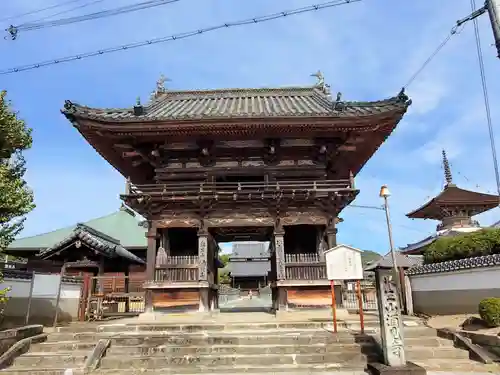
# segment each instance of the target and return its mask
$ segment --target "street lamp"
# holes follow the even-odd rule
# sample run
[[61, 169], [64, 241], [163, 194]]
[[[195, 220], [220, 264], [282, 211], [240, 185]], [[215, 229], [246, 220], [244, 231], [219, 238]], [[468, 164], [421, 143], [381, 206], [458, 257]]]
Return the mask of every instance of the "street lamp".
[[393, 241], [392, 232], [392, 227], [390, 219], [389, 207], [388, 202], [388, 198], [391, 194], [387, 186], [383, 185], [380, 190], [379, 196], [384, 199], [384, 209], [386, 217], [386, 221], [387, 225], [390, 248], [392, 259], [394, 276], [396, 280], [396, 285], [398, 297], [400, 298], [400, 304], [403, 304], [401, 282], [399, 271], [397, 264], [396, 254]]

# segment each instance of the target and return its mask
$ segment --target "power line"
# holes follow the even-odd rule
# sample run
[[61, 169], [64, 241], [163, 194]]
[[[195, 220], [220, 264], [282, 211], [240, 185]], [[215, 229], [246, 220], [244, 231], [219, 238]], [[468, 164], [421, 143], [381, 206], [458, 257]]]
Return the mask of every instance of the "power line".
[[145, 46], [184, 39], [218, 30], [221, 29], [265, 22], [285, 17], [324, 9], [340, 5], [362, 1], [360, 0], [334, 0], [323, 3], [296, 9], [238, 21], [225, 23], [218, 25], [169, 36], [161, 37], [149, 40], [112, 47], [82, 54], [63, 57], [53, 60], [49, 60], [33, 64], [25, 65], [7, 69], [0, 71], [0, 75], [15, 73], [39, 68], [83, 59], [102, 55], [119, 51], [133, 49]]
[[438, 46], [430, 55], [424, 62], [409, 79], [403, 87], [406, 88], [410, 85], [427, 66], [436, 56], [444, 47], [449, 41], [453, 35], [457, 34], [459, 32], [457, 31], [458, 27], [454, 26], [448, 35]]
[[486, 7], [482, 7], [482, 8], [475, 10], [468, 16], [462, 19], [458, 20], [452, 28], [447, 36], [437, 47], [424, 62], [409, 79], [403, 88], [407, 88], [437, 55], [444, 47], [450, 40], [453, 36], [460, 33], [466, 23], [470, 21], [475, 19], [486, 12]]
[[81, 1], [82, 0], [71, 0], [56, 4], [44, 8], [38, 9], [24, 13], [6, 17], [4, 18], [0, 18], [0, 22], [2, 22], [14, 19], [19, 18], [38, 13], [53, 9]]
[[[10, 27], [15, 27], [17, 29], [29, 27], [31, 25], [37, 24], [41, 21], [57, 16], [71, 12], [75, 10], [84, 8], [104, 1], [106, 0], [96, 0], [94, 1], [88, 2], [69, 9], [64, 10], [53, 14], [50, 14], [35, 20], [29, 22], [23, 23], [17, 26], [12, 26]], [[47, 21], [50, 22], [54, 22], [52, 21]]]
[[[498, 195], [500, 196], [500, 178], [494, 138], [490, 108], [485, 73], [484, 63], [479, 32], [479, 28], [477, 19], [475, 18], [473, 21], [475, 37], [479, 66], [483, 95], [485, 109], [488, 127], [489, 136], [490, 140], [490, 145], [492, 153], [493, 162]], [[476, 7], [475, 4], [475, 0], [471, 0], [471, 7], [473, 11]]]
[[[42, 20], [40, 20], [23, 24], [16, 26], [11, 26], [7, 30], [14, 41], [20, 31], [29, 31], [72, 24], [100, 18], [109, 17], [159, 6], [165, 5], [180, 1], [181, 0], [149, 0], [147, 1], [133, 4], [107, 10], [95, 12], [87, 14], [55, 20], [51, 20], [43, 22], [37, 22]], [[78, 8], [82, 8], [89, 5], [104, 1], [105, 0], [96, 0], [96, 1], [79, 6]], [[44, 19], [68, 12], [75, 9], [64, 11], [57, 14], [45, 17]]]

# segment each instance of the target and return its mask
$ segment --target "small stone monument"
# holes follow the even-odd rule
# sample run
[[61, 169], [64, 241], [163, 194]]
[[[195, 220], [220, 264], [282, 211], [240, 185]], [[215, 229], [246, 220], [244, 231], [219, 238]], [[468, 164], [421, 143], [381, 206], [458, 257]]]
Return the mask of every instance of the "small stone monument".
[[395, 275], [392, 268], [377, 267], [375, 270], [376, 276], [376, 284], [381, 336], [381, 343], [383, 355], [383, 363], [369, 363], [368, 368], [372, 374], [383, 374], [387, 375], [391, 374], [406, 375], [425, 375], [427, 370], [411, 362], [406, 361], [404, 343], [403, 320], [401, 314], [401, 306], [397, 289], [397, 285], [394, 279]]

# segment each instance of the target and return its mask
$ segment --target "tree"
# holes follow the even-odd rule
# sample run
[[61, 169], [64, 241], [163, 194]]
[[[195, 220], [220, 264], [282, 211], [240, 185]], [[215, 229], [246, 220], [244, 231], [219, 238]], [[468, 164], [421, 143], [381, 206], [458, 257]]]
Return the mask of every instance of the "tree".
[[31, 129], [26, 126], [25, 122], [17, 117], [17, 113], [12, 110], [9, 103], [6, 98], [6, 91], [0, 92], [0, 251], [5, 249], [14, 239], [17, 234], [23, 229], [24, 220], [24, 216], [34, 208], [33, 195], [23, 178], [25, 173], [25, 161], [22, 153], [31, 147], [32, 143]]

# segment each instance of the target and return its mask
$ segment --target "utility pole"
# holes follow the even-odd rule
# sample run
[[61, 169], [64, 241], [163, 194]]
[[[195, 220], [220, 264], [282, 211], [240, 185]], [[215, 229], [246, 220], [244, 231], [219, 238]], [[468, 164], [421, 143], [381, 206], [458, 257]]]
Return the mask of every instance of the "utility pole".
[[497, 53], [497, 57], [500, 58], [500, 0], [486, 0], [485, 5], [489, 15], [493, 32]]

